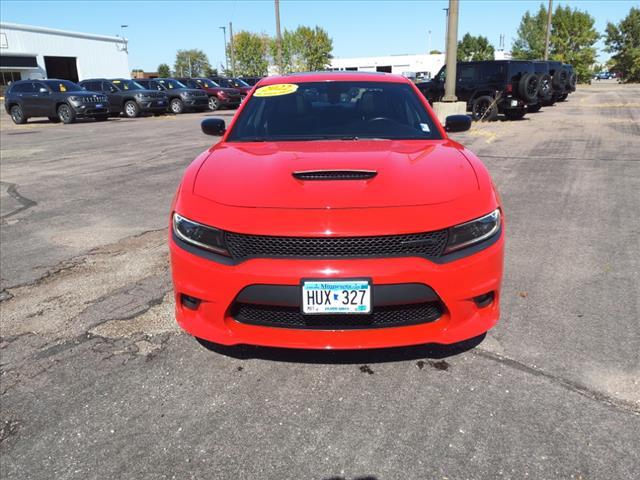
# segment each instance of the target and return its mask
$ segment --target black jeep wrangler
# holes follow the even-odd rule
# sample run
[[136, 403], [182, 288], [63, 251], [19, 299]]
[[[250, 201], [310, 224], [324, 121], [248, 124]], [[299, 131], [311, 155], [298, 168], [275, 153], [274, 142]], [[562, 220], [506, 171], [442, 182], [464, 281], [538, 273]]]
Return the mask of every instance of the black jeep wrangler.
[[[456, 95], [460, 101], [465, 101], [474, 120], [495, 120], [500, 112], [510, 119], [521, 119], [526, 113], [527, 104], [537, 102], [540, 79], [535, 70], [534, 63], [529, 61], [505, 60], [490, 61], [459, 62], [457, 66]], [[445, 65], [431, 81], [420, 83], [416, 85], [430, 103], [440, 101], [444, 95], [444, 90], [446, 71]]]

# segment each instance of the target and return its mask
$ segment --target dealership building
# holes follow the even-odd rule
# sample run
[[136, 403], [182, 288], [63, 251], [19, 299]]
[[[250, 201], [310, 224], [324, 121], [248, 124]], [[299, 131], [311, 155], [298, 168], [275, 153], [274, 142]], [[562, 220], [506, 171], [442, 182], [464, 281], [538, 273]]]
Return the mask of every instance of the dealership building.
[[350, 71], [383, 72], [404, 75], [410, 77], [414, 77], [427, 79], [433, 77], [445, 63], [445, 54], [417, 54], [413, 55], [396, 55], [372, 57], [344, 58], [332, 58], [330, 69], [338, 71]]
[[115, 36], [106, 36], [47, 28], [34, 26], [0, 22], [0, 85], [2, 89], [12, 81], [23, 79], [33, 79], [54, 78], [67, 79], [75, 82], [87, 78], [104, 77], [111, 78], [120, 77], [129, 78], [130, 74], [126, 39]]

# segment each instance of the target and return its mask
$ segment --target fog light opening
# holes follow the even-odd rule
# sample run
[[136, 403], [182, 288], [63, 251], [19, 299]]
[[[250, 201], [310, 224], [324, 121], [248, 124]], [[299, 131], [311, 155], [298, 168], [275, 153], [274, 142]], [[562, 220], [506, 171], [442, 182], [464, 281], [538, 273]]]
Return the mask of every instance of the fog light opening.
[[199, 306], [201, 302], [201, 300], [197, 298], [183, 294], [181, 294], [181, 303], [184, 307], [192, 310], [196, 310]]
[[482, 308], [488, 306], [493, 303], [495, 296], [495, 295], [493, 291], [491, 291], [473, 298], [474, 301], [479, 308]]

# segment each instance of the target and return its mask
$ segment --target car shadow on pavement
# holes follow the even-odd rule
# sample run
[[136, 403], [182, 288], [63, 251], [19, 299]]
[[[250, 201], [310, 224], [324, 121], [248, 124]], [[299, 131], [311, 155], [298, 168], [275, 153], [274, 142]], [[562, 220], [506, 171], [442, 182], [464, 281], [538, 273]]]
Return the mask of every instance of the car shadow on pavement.
[[395, 362], [425, 359], [442, 359], [461, 354], [478, 346], [485, 339], [486, 333], [471, 339], [451, 345], [435, 344], [425, 344], [416, 346], [355, 350], [309, 350], [253, 346], [249, 345], [226, 346], [213, 343], [197, 338], [198, 343], [208, 350], [223, 355], [241, 360], [254, 359], [282, 362], [317, 364], [369, 364]]

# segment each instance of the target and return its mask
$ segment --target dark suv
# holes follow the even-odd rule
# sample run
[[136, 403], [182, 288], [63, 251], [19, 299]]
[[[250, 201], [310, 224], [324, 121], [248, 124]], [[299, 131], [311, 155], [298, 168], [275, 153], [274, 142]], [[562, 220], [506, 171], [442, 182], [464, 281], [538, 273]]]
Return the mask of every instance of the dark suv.
[[236, 89], [221, 87], [211, 80], [207, 78], [178, 78], [179, 81], [190, 88], [202, 90], [208, 95], [208, 102], [209, 110], [214, 111], [221, 107], [236, 108], [239, 106], [241, 99], [240, 91]]
[[[458, 62], [457, 66], [456, 95], [460, 101], [465, 101], [474, 120], [496, 120], [498, 113], [502, 113], [509, 119], [521, 119], [526, 113], [527, 104], [537, 102], [537, 98], [539, 86], [539, 78], [535, 73], [534, 62], [526, 61], [500, 60], [492, 61]], [[440, 101], [444, 95], [444, 88], [446, 72], [445, 65], [431, 81], [420, 83], [416, 85], [430, 103]]]
[[251, 86], [239, 78], [229, 78], [218, 76], [211, 76], [209, 78], [222, 87], [227, 88], [234, 88], [240, 91], [243, 99], [248, 95], [252, 88]]
[[109, 103], [107, 97], [99, 93], [88, 91], [76, 84], [67, 80], [47, 79], [49, 80], [23, 80], [12, 82], [5, 94], [4, 106], [7, 112], [16, 124], [25, 124], [30, 117], [47, 117], [53, 122], [73, 123], [79, 117], [92, 117], [98, 120], [104, 120], [108, 118], [109, 112]]
[[129, 118], [133, 118], [137, 117], [142, 113], [150, 113], [159, 114], [165, 112], [168, 105], [168, 101], [167, 96], [158, 92], [148, 90], [133, 80], [125, 79], [87, 79], [79, 83], [88, 90], [103, 92], [108, 98], [111, 106], [110, 111], [112, 116], [118, 116], [122, 113]]
[[182, 113], [188, 110], [203, 111], [208, 109], [209, 96], [204, 91], [197, 89], [189, 88], [176, 79], [170, 78], [158, 78], [154, 79], [149, 79], [139, 80], [139, 83], [152, 90], [164, 92], [169, 98], [169, 109], [172, 113], [177, 114]]

